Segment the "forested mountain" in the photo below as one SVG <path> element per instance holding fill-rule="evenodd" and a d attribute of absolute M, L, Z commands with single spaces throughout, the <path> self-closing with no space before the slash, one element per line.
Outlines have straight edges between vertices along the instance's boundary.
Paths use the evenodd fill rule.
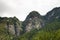
<path fill-rule="evenodd" d="M 8 17 L 10 18 L 6 17 L 0 17 L 0 40 L 60 40 L 60 7 L 57 7 L 48 12 L 45 16 L 41 16 L 37 11 L 33 11 L 29 13 L 29 14 L 24 21 L 19 21 L 18 18 L 14 17 Z"/>

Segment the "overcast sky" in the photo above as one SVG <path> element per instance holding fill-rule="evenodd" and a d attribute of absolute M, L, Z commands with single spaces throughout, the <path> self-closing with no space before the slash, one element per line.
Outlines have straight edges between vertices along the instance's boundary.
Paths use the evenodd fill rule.
<path fill-rule="evenodd" d="M 30 12 L 34 10 L 39 12 L 41 15 L 45 15 L 47 12 L 51 10 L 55 7 L 59 7 L 60 5 L 60 0 L 0 0 L 0 16 L 5 17 L 3 16 L 10 17 L 16 16 L 19 20 L 24 21 L 26 17 Z"/>

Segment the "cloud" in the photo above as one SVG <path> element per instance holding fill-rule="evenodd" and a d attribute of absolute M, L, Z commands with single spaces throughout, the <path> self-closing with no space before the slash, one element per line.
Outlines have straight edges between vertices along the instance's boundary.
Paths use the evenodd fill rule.
<path fill-rule="evenodd" d="M 12 5 L 12 8 L 11 5 L 8 4 L 6 0 L 6 2 L 0 1 L 0 16 L 4 17 L 5 16 L 9 17 L 14 16 L 12 15 L 16 12 L 16 8 L 15 10 Z M 14 13 L 14 11 L 15 11 L 15 12 Z"/>
<path fill-rule="evenodd" d="M 1 2 L 0 3 L 0 16 L 4 15 L 3 14 L 3 13 L 8 12 L 12 11 L 11 10 L 11 8 L 5 4 Z"/>
<path fill-rule="evenodd" d="M 60 6 L 60 1 L 58 0 L 0 0 L 0 16 L 4 16 L 11 17 L 15 16 L 21 20 L 24 21 L 22 20 L 26 20 L 25 19 L 30 12 L 34 10 L 39 12 L 41 15 L 45 15 L 47 12 L 51 10 L 55 7 L 56 7 Z"/>

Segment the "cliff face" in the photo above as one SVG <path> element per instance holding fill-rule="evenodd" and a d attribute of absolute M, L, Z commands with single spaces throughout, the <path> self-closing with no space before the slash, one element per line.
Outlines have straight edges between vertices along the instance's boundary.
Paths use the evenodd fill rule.
<path fill-rule="evenodd" d="M 9 34 L 12 34 L 17 36 L 20 35 L 21 29 L 21 23 L 16 17 L 10 18 L 4 17 L 0 17 L 0 24 L 3 26 L 0 26 L 0 27 L 4 27 L 3 28 L 7 30 L 5 31 Z"/>
<path fill-rule="evenodd" d="M 24 20 L 23 25 L 25 32 L 28 32 L 35 29 L 38 30 L 42 27 L 43 21 L 41 18 L 41 16 L 38 12 L 34 11 L 30 12 L 30 13 L 27 17 L 25 21 Z"/>

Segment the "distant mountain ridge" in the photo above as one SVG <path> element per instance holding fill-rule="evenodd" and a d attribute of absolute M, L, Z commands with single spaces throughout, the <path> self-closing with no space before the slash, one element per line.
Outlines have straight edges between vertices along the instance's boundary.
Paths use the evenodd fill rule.
<path fill-rule="evenodd" d="M 44 16 L 46 20 L 50 21 L 50 22 L 54 20 L 55 19 L 60 19 L 60 7 L 57 7 L 55 8 L 50 11 Z"/>

